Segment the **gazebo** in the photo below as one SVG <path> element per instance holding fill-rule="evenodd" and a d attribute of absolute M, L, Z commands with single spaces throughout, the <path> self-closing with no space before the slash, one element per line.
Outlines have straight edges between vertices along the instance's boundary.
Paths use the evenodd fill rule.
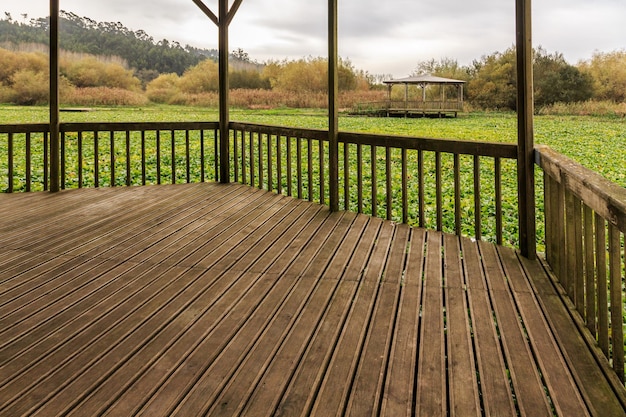
<path fill-rule="evenodd" d="M 452 79 L 429 75 L 418 75 L 404 78 L 385 81 L 384 82 L 388 87 L 388 97 L 386 105 L 386 110 L 387 116 L 400 115 L 408 116 L 413 115 L 436 115 L 441 117 L 447 114 L 452 114 L 456 117 L 458 112 L 463 110 L 463 86 L 465 82 L 461 80 Z M 404 85 L 404 101 L 392 100 L 392 89 L 394 85 Z M 409 88 L 412 84 L 422 89 L 421 100 L 417 99 L 410 100 Z M 429 98 L 427 94 L 427 89 L 432 86 L 439 89 L 439 99 Z M 451 99 L 447 93 L 451 89 L 448 87 L 453 87 L 455 91 L 455 98 Z"/>

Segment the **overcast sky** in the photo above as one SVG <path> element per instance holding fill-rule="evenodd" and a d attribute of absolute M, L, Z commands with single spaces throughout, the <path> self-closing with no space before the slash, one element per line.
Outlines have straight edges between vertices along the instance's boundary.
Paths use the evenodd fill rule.
<path fill-rule="evenodd" d="M 356 68 L 375 74 L 388 74 L 399 77 L 408 75 L 416 69 L 417 62 L 448 57 L 466 65 L 486 54 L 505 50 L 515 43 L 514 0 L 339 0 L 339 52 L 341 57 L 350 59 Z M 230 27 L 230 49 L 242 48 L 254 59 L 261 62 L 271 59 L 295 59 L 308 56 L 325 56 L 327 52 L 327 2 L 319 0 L 244 0 Z M 548 52 L 562 52 L 569 63 L 590 59 L 594 51 L 607 52 L 626 49 L 626 0 L 535 0 L 533 4 L 534 46 L 542 45 Z M 60 0 L 60 9 L 99 21 L 119 21 L 131 30 L 143 29 L 157 40 L 166 39 L 203 48 L 217 48 L 217 31 L 214 25 L 191 0 Z M 4 1 L 0 11 L 9 13 L 17 20 L 42 17 L 49 15 L 49 2 L 45 0 Z M 217 0 L 203 0 L 217 14 Z"/>

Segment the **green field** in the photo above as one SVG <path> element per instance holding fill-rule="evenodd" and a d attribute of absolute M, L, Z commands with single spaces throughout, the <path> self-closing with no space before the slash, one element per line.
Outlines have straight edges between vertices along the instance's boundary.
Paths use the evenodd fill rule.
<path fill-rule="evenodd" d="M 578 116 L 536 116 L 535 121 L 535 143 L 547 145 L 626 188 L 626 119 L 614 117 Z M 340 130 L 346 131 L 380 133 L 385 134 L 514 143 L 516 139 L 516 116 L 512 113 L 471 113 L 452 119 L 415 119 L 355 117 L 344 115 L 340 117 Z M 117 108 L 97 109 L 82 113 L 61 113 L 61 122 L 122 122 L 199 121 L 217 121 L 218 115 L 217 110 L 191 107 L 159 106 L 151 106 L 143 108 Z M 231 119 L 237 121 L 295 127 L 325 129 L 328 121 L 323 110 L 303 110 L 279 109 L 264 111 L 231 110 Z M 48 109 L 43 107 L 0 106 L 0 124 L 29 123 L 45 123 L 48 119 Z"/>

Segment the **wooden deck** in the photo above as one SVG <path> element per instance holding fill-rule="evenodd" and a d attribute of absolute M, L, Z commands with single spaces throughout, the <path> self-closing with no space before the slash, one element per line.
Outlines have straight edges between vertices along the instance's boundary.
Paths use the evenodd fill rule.
<path fill-rule="evenodd" d="M 349 213 L 330 213 L 326 207 L 242 186 L 206 184 L 75 190 L 50 193 L 0 195 L 0 416 L 181 415 L 314 416 L 481 416 L 624 416 L 623 393 L 612 388 L 540 264 L 521 260 L 513 250 Z"/>

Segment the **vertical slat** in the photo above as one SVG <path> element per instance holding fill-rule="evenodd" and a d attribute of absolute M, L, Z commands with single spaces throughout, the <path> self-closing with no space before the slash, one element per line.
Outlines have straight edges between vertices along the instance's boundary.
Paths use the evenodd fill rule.
<path fill-rule="evenodd" d="M 623 321 L 623 306 L 621 266 L 621 253 L 620 235 L 619 230 L 611 224 L 609 224 L 609 268 L 610 290 L 611 320 L 612 361 L 613 368 L 622 383 L 624 382 L 624 344 Z"/>
<path fill-rule="evenodd" d="M 481 196 L 480 183 L 481 185 L 480 176 L 480 158 L 477 154 L 474 157 L 474 192 L 475 228 L 475 237 L 477 241 L 482 239 L 481 209 Z"/>
<path fill-rule="evenodd" d="M 287 181 L 287 194 L 291 197 L 293 194 L 293 181 L 292 176 L 293 178 L 292 159 L 292 137 L 286 137 L 286 150 L 287 154 L 286 159 Z"/>
<path fill-rule="evenodd" d="M 435 156 L 435 162 L 436 190 L 436 216 L 437 230 L 442 232 L 443 228 L 443 219 L 442 186 L 441 159 L 441 153 L 436 151 Z"/>
<path fill-rule="evenodd" d="M 264 177 L 263 176 L 263 145 L 262 134 L 258 133 L 257 137 L 258 141 L 258 172 L 259 186 L 258 184 L 259 189 L 263 189 L 263 181 Z"/>
<path fill-rule="evenodd" d="M 160 135 L 160 130 L 156 130 L 156 174 L 157 184 L 161 184 L 161 156 Z"/>
<path fill-rule="evenodd" d="M 191 178 L 190 157 L 190 134 L 189 130 L 185 130 L 185 151 L 186 159 L 185 157 L 186 163 L 186 182 L 189 183 L 191 182 Z"/>
<path fill-rule="evenodd" d="M 363 163 L 362 146 L 359 142 L 357 145 L 357 195 L 358 201 L 357 203 L 358 207 L 357 209 L 358 213 L 363 213 Z"/>
<path fill-rule="evenodd" d="M 78 188 L 82 188 L 83 184 L 83 132 L 78 131 L 77 140 L 77 161 L 78 183 Z"/>
<path fill-rule="evenodd" d="M 249 132 L 249 152 L 250 174 L 250 186 L 254 187 L 255 182 L 255 178 L 254 149 L 254 136 L 253 132 Z"/>
<path fill-rule="evenodd" d="M 576 200 L 575 196 L 567 189 L 565 197 L 566 203 L 566 258 L 567 272 L 563 283 L 567 293 L 571 300 L 575 302 L 575 292 L 577 268 L 576 262 L 577 254 L 575 251 L 576 245 L 576 218 L 575 214 Z"/>
<path fill-rule="evenodd" d="M 307 177 L 308 183 L 308 201 L 313 201 L 313 185 L 312 170 L 313 172 L 312 163 L 313 165 L 312 156 L 312 139 L 308 137 L 307 156 L 307 167 L 308 173 Z"/>
<path fill-rule="evenodd" d="M 377 155 L 376 146 L 372 144 L 371 149 L 371 179 L 372 185 L 371 183 L 372 192 L 371 190 L 372 200 L 372 216 L 377 218 L 377 208 L 378 210 L 377 203 Z"/>
<path fill-rule="evenodd" d="M 586 308 L 585 313 L 586 324 L 592 335 L 596 336 L 596 317 L 595 306 L 596 302 L 595 295 L 596 291 L 595 284 L 594 244 L 593 239 L 594 235 L 593 224 L 593 212 L 586 204 L 583 205 L 584 223 L 584 239 L 585 261 L 584 265 L 585 269 L 585 304 Z"/>
<path fill-rule="evenodd" d="M 280 134 L 276 136 L 276 150 L 277 182 L 277 193 L 282 195 L 282 145 L 282 137 Z"/>
<path fill-rule="evenodd" d="M 424 168 L 423 151 L 418 149 L 418 196 L 419 200 L 418 204 L 419 220 L 419 227 L 425 227 L 425 204 L 424 197 L 425 199 L 424 178 Z"/>
<path fill-rule="evenodd" d="M 267 177 L 267 181 L 268 185 L 267 190 L 272 192 L 273 188 L 273 171 L 272 158 L 273 152 L 272 154 L 271 134 L 267 134 L 267 172 L 268 170 Z"/>
<path fill-rule="evenodd" d="M 349 151 L 349 146 L 346 142 L 342 144 L 343 156 L 343 160 L 344 182 L 344 210 L 350 210 L 350 174 Z"/>
<path fill-rule="evenodd" d="M 110 130 L 109 134 L 110 148 L 110 183 L 111 187 L 116 187 L 116 171 L 115 167 L 116 163 L 115 152 L 115 141 L 114 132 Z"/>
<path fill-rule="evenodd" d="M 324 141 L 320 140 L 318 141 L 319 163 L 319 183 L 320 193 L 319 204 L 325 204 L 325 169 L 324 146 Z"/>
<path fill-rule="evenodd" d="M 454 190 L 455 212 L 455 231 L 456 235 L 461 236 L 461 231 L 462 227 L 461 222 L 461 204 L 460 177 L 460 155 L 455 152 L 453 160 L 454 168 Z"/>
<path fill-rule="evenodd" d="M 48 183 L 49 185 L 49 136 L 48 132 L 44 132 L 43 141 L 43 183 L 44 181 L 43 188 L 46 192 L 49 188 Z"/>
<path fill-rule="evenodd" d="M 220 155 L 219 140 L 219 136 L 220 134 L 217 128 L 214 132 L 214 177 L 216 181 L 220 181 Z"/>
<path fill-rule="evenodd" d="M 386 161 L 385 162 L 386 168 L 385 166 L 386 176 L 386 216 L 387 220 L 392 220 L 392 193 L 393 195 L 392 186 L 392 182 L 391 148 L 387 146 L 385 156 Z"/>
<path fill-rule="evenodd" d="M 12 193 L 14 190 L 13 184 L 14 174 L 14 138 L 13 133 L 8 133 L 7 165 L 8 163 L 7 170 L 8 179 L 7 190 L 8 193 Z"/>
<path fill-rule="evenodd" d="M 26 192 L 31 192 L 31 187 L 32 177 L 31 172 L 32 168 L 31 163 L 32 154 L 31 156 L 31 133 L 27 131 L 25 139 L 26 143 L 25 144 L 26 147 L 25 152 L 25 177 L 26 181 L 25 188 Z"/>
<path fill-rule="evenodd" d="M 402 175 L 402 222 L 406 224 L 408 221 L 408 187 L 407 156 L 407 149 L 403 147 L 401 153 Z"/>
<path fill-rule="evenodd" d="M 131 186 L 132 182 L 132 178 L 131 177 L 132 174 L 131 169 L 131 145 L 130 147 L 131 138 L 130 131 L 127 130 L 126 133 L 126 184 L 127 186 Z"/>
<path fill-rule="evenodd" d="M 502 201 L 502 189 L 501 162 L 501 158 L 495 158 L 494 163 L 495 189 L 496 231 L 496 242 L 499 246 L 503 244 L 503 224 Z"/>
<path fill-rule="evenodd" d="M 239 182 L 239 161 L 238 148 L 237 135 L 237 131 L 233 131 L 233 162 L 234 176 L 234 180 L 235 182 Z"/>
<path fill-rule="evenodd" d="M 558 277 L 562 284 L 565 284 L 567 280 L 567 257 L 566 242 L 565 229 L 566 225 L 565 208 L 565 188 L 563 184 L 559 183 L 557 185 L 556 199 L 557 203 L 555 214 L 556 214 L 555 235 L 557 237 L 558 247 L 558 256 L 559 260 L 558 273 Z"/>
<path fill-rule="evenodd" d="M 545 256 L 549 265 L 554 269 L 555 265 L 554 260 L 555 260 L 553 248 L 554 240 L 552 226 L 553 228 L 553 206 L 552 204 L 554 192 L 552 188 L 552 182 L 551 178 L 546 171 L 542 171 L 543 175 L 544 193 L 544 223 L 545 229 L 544 233 L 545 251 Z"/>
<path fill-rule="evenodd" d="M 597 338 L 599 346 L 602 351 L 607 358 L 609 357 L 609 335 L 608 312 L 608 294 L 607 271 L 607 264 L 606 253 L 607 249 L 606 234 L 606 228 L 605 219 L 596 213 L 595 218 L 595 233 L 596 261 L 597 279 L 596 283 L 597 291 Z"/>
<path fill-rule="evenodd" d="M 171 134 L 170 140 L 171 138 L 171 180 L 172 184 L 176 184 L 177 180 L 176 169 L 176 146 L 175 131 L 171 129 L 170 136 Z"/>
<path fill-rule="evenodd" d="M 297 191 L 298 199 L 302 199 L 303 195 L 302 178 L 303 178 L 302 171 L 302 138 L 298 137 L 296 139 L 296 161 L 297 181 L 298 185 L 297 186 Z"/>
<path fill-rule="evenodd" d="M 59 183 L 60 189 L 65 189 L 66 173 L 66 140 L 65 133 L 61 133 L 60 135 L 60 179 Z"/>
<path fill-rule="evenodd" d="M 141 157 L 142 185 L 146 185 L 146 138 L 145 131 L 141 131 Z"/>
<path fill-rule="evenodd" d="M 99 186 L 99 139 L 99 135 L 97 131 L 93 131 L 94 142 L 93 146 L 94 148 L 93 152 L 94 154 L 94 187 L 98 188 Z M 61 182 L 64 183 L 64 181 Z"/>
<path fill-rule="evenodd" d="M 578 198 L 574 198 L 574 208 L 575 240 L 575 266 L 576 270 L 575 277 L 575 305 L 580 315 L 584 317 L 585 312 L 584 303 L 584 291 L 585 287 L 584 280 L 584 271 L 583 262 L 584 258 L 583 245 L 583 234 L 582 236 L 583 223 L 581 202 Z"/>

